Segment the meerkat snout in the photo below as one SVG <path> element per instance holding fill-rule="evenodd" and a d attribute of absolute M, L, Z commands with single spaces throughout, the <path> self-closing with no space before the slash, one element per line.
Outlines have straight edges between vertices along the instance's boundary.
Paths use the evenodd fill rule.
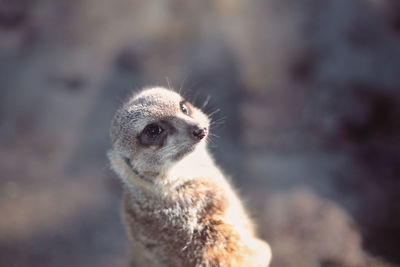
<path fill-rule="evenodd" d="M 195 139 L 200 140 L 204 138 L 208 133 L 208 131 L 207 127 L 204 127 L 202 128 L 198 126 L 195 126 L 191 128 L 192 135 Z"/>

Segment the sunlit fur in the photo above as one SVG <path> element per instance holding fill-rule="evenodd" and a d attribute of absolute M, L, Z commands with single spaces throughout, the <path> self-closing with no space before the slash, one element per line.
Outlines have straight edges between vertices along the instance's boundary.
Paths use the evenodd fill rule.
<path fill-rule="evenodd" d="M 215 164 L 207 150 L 205 140 L 195 141 L 187 130 L 190 125 L 209 128 L 209 118 L 199 109 L 191 107 L 192 112 L 189 116 L 183 113 L 179 104 L 183 99 L 178 93 L 162 88 L 146 89 L 130 98 L 117 112 L 111 126 L 111 136 L 113 147 L 108 155 L 113 169 L 125 184 L 122 213 L 126 230 L 132 241 L 133 260 L 137 266 L 233 266 L 264 267 L 269 265 L 271 254 L 269 246 L 264 242 L 256 238 L 253 227 L 240 201 L 223 174 Z M 167 121 L 177 130 L 168 136 L 162 147 L 144 147 L 140 145 L 137 137 L 148 124 L 161 120 Z M 133 166 L 127 164 L 128 157 Z"/>

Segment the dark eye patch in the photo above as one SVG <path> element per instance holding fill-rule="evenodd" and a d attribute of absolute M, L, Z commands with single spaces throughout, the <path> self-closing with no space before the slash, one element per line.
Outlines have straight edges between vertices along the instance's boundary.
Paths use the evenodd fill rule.
<path fill-rule="evenodd" d="M 140 143 L 144 146 L 150 146 L 157 145 L 161 146 L 166 137 L 166 132 L 162 126 L 157 123 L 152 123 L 148 125 L 147 125 L 139 135 L 139 139 Z"/>
<path fill-rule="evenodd" d="M 157 138 L 163 131 L 163 129 L 158 124 L 154 123 L 147 126 L 146 127 L 143 132 L 148 138 L 153 139 Z"/>

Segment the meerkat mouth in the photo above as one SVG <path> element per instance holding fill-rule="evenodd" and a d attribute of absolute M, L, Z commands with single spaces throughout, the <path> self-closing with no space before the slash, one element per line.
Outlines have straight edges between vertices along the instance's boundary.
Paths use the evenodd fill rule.
<path fill-rule="evenodd" d="M 196 146 L 196 144 L 194 144 L 192 145 L 187 147 L 183 149 L 174 155 L 173 158 L 174 161 L 178 161 L 184 157 L 186 155 L 194 151 L 194 150 Z"/>
<path fill-rule="evenodd" d="M 140 173 L 134 166 L 132 163 L 131 159 L 127 157 L 122 157 L 125 162 L 132 171 L 141 179 L 147 182 L 152 183 L 153 183 L 152 179 L 148 178 L 148 177 L 141 174 Z"/>
<path fill-rule="evenodd" d="M 127 157 L 123 157 L 123 158 L 125 162 L 129 167 L 136 175 L 140 176 L 140 175 L 139 171 L 135 168 L 133 166 L 130 159 Z"/>

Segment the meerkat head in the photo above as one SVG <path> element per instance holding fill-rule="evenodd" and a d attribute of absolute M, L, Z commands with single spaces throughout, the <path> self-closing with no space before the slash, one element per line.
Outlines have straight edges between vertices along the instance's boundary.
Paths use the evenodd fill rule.
<path fill-rule="evenodd" d="M 163 88 L 146 89 L 135 95 L 118 110 L 113 120 L 110 132 L 113 148 L 109 154 L 112 163 L 115 170 L 123 176 L 132 172 L 138 177 L 143 179 L 150 180 L 165 173 L 168 169 L 187 155 L 199 148 L 205 147 L 204 141 L 208 135 L 209 123 L 209 119 L 201 110 L 196 108 L 192 105 L 176 92 Z"/>

